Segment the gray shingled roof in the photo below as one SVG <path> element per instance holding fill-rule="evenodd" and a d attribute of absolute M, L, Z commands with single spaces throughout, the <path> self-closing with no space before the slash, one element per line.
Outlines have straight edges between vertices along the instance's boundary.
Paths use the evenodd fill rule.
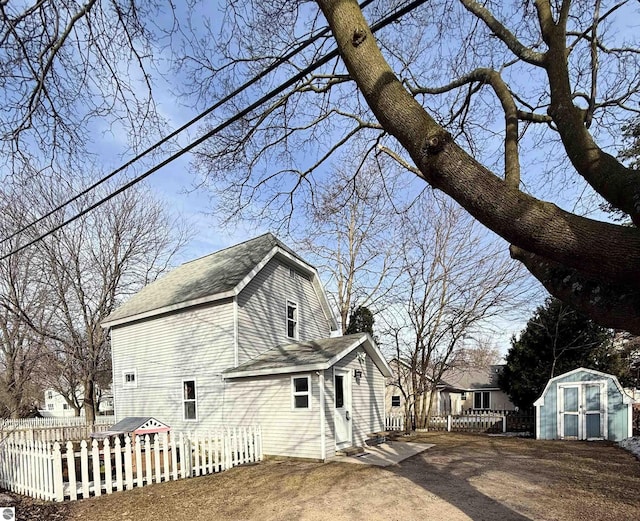
<path fill-rule="evenodd" d="M 446 372 L 443 377 L 439 385 L 447 388 L 463 390 L 498 388 L 498 376 L 504 367 L 504 365 L 491 365 L 486 368 L 476 369 L 453 369 Z"/>
<path fill-rule="evenodd" d="M 287 369 L 296 369 L 307 370 L 320 369 L 335 357 L 341 354 L 356 343 L 361 344 L 367 337 L 361 333 L 357 334 L 294 343 L 278 346 L 267 351 L 253 359 L 235 368 L 228 369 L 223 373 L 232 373 L 239 376 L 239 373 L 252 374 L 265 371 L 278 372 L 288 372 Z"/>
<path fill-rule="evenodd" d="M 258 265 L 276 245 L 302 261 L 299 256 L 270 233 L 261 236 L 186 263 L 175 269 L 144 288 L 106 318 L 104 324 L 169 306 L 224 293 L 232 290 Z"/>

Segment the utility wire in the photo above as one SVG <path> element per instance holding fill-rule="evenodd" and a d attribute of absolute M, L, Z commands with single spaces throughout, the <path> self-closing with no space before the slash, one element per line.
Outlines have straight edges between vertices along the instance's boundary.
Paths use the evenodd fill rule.
<path fill-rule="evenodd" d="M 46 232 L 32 240 L 0 257 L 3 260 L 27 248 L 52 234 L 123 192 L 196 147 L 230 125 L 248 114 L 272 98 L 278 95 L 315 70 L 340 55 L 338 49 L 334 49 L 309 65 L 298 73 L 263 96 L 258 100 L 236 114 L 168 158 L 143 173 L 113 192 Z M 371 27 L 371 32 L 374 33 L 392 23 L 427 1 L 425 0 L 414 0 L 404 7 L 385 17 Z"/>
<path fill-rule="evenodd" d="M 69 205 L 115 176 L 184 131 L 245 90 L 275 70 L 281 65 L 301 52 L 313 43 L 330 32 L 330 28 L 326 26 L 315 35 L 310 37 L 288 53 L 278 58 L 263 70 L 201 113 L 134 157 L 119 167 L 48 212 L 4 238 L 0 242 L 2 244 L 41 222 Z M 359 5 L 362 10 L 374 0 L 365 0 Z"/>

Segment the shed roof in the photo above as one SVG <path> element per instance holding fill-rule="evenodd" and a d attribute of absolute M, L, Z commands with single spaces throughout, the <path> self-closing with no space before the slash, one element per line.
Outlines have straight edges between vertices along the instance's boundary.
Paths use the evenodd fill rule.
<path fill-rule="evenodd" d="M 308 274 L 311 278 L 330 322 L 336 323 L 322 289 L 319 283 L 315 269 L 272 234 L 267 233 L 258 237 L 183 264 L 145 287 L 107 317 L 102 324 L 104 328 L 215 300 L 232 297 L 238 293 L 264 265 L 270 259 L 277 254 L 295 264 L 297 268 Z"/>
<path fill-rule="evenodd" d="M 537 407 L 544 406 L 545 397 L 551 385 L 560 380 L 570 382 L 573 376 L 577 376 L 582 372 L 594 377 L 594 379 L 607 380 L 612 380 L 615 386 L 621 394 L 623 403 L 628 404 L 635 403 L 635 399 L 626 392 L 615 375 L 602 372 L 597 370 L 580 367 L 549 379 L 543 391 L 538 399 L 534 402 L 534 406 Z M 581 380 L 577 378 L 574 380 L 579 383 Z"/>
<path fill-rule="evenodd" d="M 391 376 L 391 369 L 371 337 L 364 333 L 306 341 L 277 346 L 259 355 L 255 358 L 235 368 L 228 369 L 223 373 L 226 378 L 231 378 L 321 370 L 328 369 L 359 346 L 363 346 L 364 350 L 372 359 L 385 377 Z"/>

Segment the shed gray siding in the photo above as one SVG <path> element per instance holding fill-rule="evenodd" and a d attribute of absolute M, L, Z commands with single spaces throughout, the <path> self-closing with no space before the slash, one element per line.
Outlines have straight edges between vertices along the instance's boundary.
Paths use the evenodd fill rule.
<path fill-rule="evenodd" d="M 223 425 L 227 426 L 261 424 L 263 437 L 263 452 L 267 455 L 322 459 L 321 444 L 320 381 L 322 377 L 313 372 L 234 379 L 226 381 L 223 418 Z M 311 392 L 311 407 L 307 409 L 294 409 L 292 405 L 292 387 L 291 378 L 298 376 L 310 376 Z"/>
<path fill-rule="evenodd" d="M 330 336 L 330 325 L 321 306 L 317 295 L 309 278 L 298 272 L 292 277 L 289 271 L 289 267 L 277 258 L 272 258 L 238 295 L 238 344 L 239 364 L 246 362 L 261 353 L 278 345 L 289 343 L 291 339 L 287 337 L 286 306 L 287 300 L 295 301 L 298 307 L 299 341 Z"/>
<path fill-rule="evenodd" d="M 599 381 L 606 381 L 607 414 L 607 438 L 612 441 L 618 441 L 627 437 L 630 409 L 623 402 L 623 396 L 612 377 L 608 375 L 597 374 L 587 371 L 580 371 L 568 373 L 555 378 L 548 387 L 542 397 L 544 404 L 538 407 L 537 415 L 539 439 L 558 439 L 558 394 L 559 384 Z"/>
<path fill-rule="evenodd" d="M 227 300 L 204 306 L 111 328 L 113 367 L 113 383 L 115 411 L 118 419 L 130 416 L 152 416 L 178 430 L 196 428 L 200 422 L 183 421 L 182 380 L 196 380 L 198 418 L 214 422 L 221 417 L 222 385 L 221 372 L 234 364 L 234 324 L 233 301 Z M 136 370 L 136 388 L 125 388 L 123 384 L 123 371 Z"/>

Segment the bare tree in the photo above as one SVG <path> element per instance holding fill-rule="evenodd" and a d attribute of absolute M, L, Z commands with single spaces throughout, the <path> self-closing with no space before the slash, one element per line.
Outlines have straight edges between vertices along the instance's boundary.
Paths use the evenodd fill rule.
<path fill-rule="evenodd" d="M 474 217 L 511 244 L 511 253 L 552 293 L 607 325 L 640 332 L 640 279 L 636 268 L 640 260 L 640 235 L 637 229 L 595 219 L 593 213 L 604 199 L 638 223 L 639 175 L 606 151 L 624 120 L 638 113 L 640 67 L 637 34 L 615 29 L 638 5 L 623 1 L 606 6 L 601 2 L 553 2 L 543 0 L 515 5 L 498 2 L 429 2 L 374 37 L 368 25 L 394 6 L 366 7 L 367 20 L 355 0 L 317 0 L 340 50 L 341 59 L 306 76 L 296 85 L 207 144 L 198 163 L 202 173 L 236 209 L 265 208 L 290 216 L 296 195 L 306 198 L 325 164 L 359 138 L 351 154 L 362 158 L 386 152 L 425 182 L 451 196 Z M 218 39 L 220 46 L 207 49 L 191 47 L 182 64 L 209 78 L 199 91 L 206 99 L 218 86 L 249 75 L 305 38 L 324 22 L 310 9 L 304 9 L 296 2 L 276 2 L 253 9 L 232 1 L 226 13 L 230 37 Z M 331 45 L 324 36 L 282 67 L 283 74 L 299 70 Z M 255 92 L 265 92 L 272 83 L 265 81 Z M 212 63 L 218 57 L 217 67 L 202 68 L 201 63 Z"/>
<path fill-rule="evenodd" d="M 470 353 L 478 337 L 489 330 L 491 318 L 510 311 L 519 301 L 518 294 L 522 291 L 517 265 L 499 253 L 498 245 L 485 234 L 481 233 L 471 219 L 449 203 L 441 203 L 436 210 L 423 206 L 412 211 L 402 229 L 407 233 L 402 243 L 405 268 L 402 284 L 398 284 L 397 302 L 382 315 L 387 325 L 386 336 L 390 341 L 395 357 L 405 369 L 396 385 L 400 388 L 408 402 L 407 408 L 413 410 L 417 427 L 426 427 L 435 402 L 436 388 L 448 370 L 467 367 L 473 361 Z M 411 219 L 417 215 L 426 220 Z"/>
<path fill-rule="evenodd" d="M 2 82 L 0 93 L 3 115 L 0 119 L 0 148 L 4 173 L 21 171 L 26 168 L 38 171 L 58 165 L 83 169 L 89 152 L 97 153 L 96 140 L 90 129 L 95 128 L 122 136 L 134 147 L 149 140 L 161 128 L 153 97 L 153 74 L 156 70 L 152 46 L 159 36 L 160 2 L 109 1 L 65 2 L 44 0 L 30 3 L 0 2 L 0 75 Z M 167 9 L 164 15 L 170 16 L 171 10 Z"/>
<path fill-rule="evenodd" d="M 317 189 L 309 213 L 311 219 L 303 228 L 304 237 L 300 242 L 305 250 L 312 254 L 322 272 L 329 275 L 327 286 L 336 306 L 343 333 L 347 330 L 349 316 L 356 305 L 377 309 L 389 293 L 399 274 L 399 250 L 397 229 L 404 204 L 397 196 L 394 202 L 389 190 L 383 183 L 379 168 L 368 164 L 358 175 L 358 182 L 354 183 L 352 176 L 339 171 L 329 181 Z"/>
<path fill-rule="evenodd" d="M 45 240 L 38 242 L 29 253 L 40 261 L 45 278 L 33 272 L 27 283 L 41 288 L 48 294 L 52 307 L 47 322 L 42 322 L 22 304 L 14 311 L 20 320 L 52 344 L 52 351 L 49 355 L 48 369 L 53 372 L 47 379 L 49 384 L 68 398 L 68 403 L 76 408 L 76 388 L 80 386 L 83 399 L 82 406 L 88 420 L 93 421 L 97 408 L 96 400 L 100 386 L 105 387 L 111 376 L 111 358 L 108 338 L 100 323 L 123 299 L 154 279 L 167 268 L 171 260 L 186 238 L 185 230 L 178 220 L 170 216 L 148 191 L 140 188 L 124 194 L 61 229 Z M 34 179 L 22 195 L 21 204 L 43 214 L 64 195 L 62 186 L 53 186 Z M 101 193 L 94 193 L 91 197 L 99 198 Z M 63 219 L 60 215 L 50 219 Z M 87 204 L 86 200 L 77 204 Z"/>
<path fill-rule="evenodd" d="M 40 369 L 44 358 L 50 346 L 45 336 L 29 327 L 20 317 L 16 310 L 21 309 L 40 324 L 47 324 L 51 317 L 51 301 L 42 287 L 34 283 L 33 275 L 43 273 L 41 260 L 30 253 L 22 252 L 0 263 L 0 417 L 22 417 L 33 410 L 39 398 Z M 25 211 L 0 192 L 0 208 L 3 214 L 2 235 L 7 236 L 15 225 L 23 222 Z M 1 251 L 6 251 L 14 245 L 10 242 L 2 244 Z"/>
<path fill-rule="evenodd" d="M 223 202 L 238 211 L 258 209 L 277 218 L 291 216 L 296 202 L 312 193 L 326 166 L 349 146 L 351 156 L 364 158 L 386 152 L 421 180 L 451 196 L 474 217 L 511 244 L 511 253 L 553 294 L 606 325 L 640 333 L 640 234 L 636 228 L 613 224 L 593 213 L 603 201 L 624 212 L 636 226 L 640 219 L 640 176 L 609 153 L 622 125 L 638 114 L 640 62 L 636 31 L 626 30 L 625 22 L 637 15 L 638 3 L 622 0 L 616 3 L 537 0 L 521 3 L 465 0 L 428 2 L 373 36 L 369 25 L 397 7 L 397 2 L 367 3 L 365 19 L 356 0 L 318 0 L 319 12 L 306 3 L 287 0 L 248 3 L 230 0 L 219 24 L 215 14 L 192 4 L 181 14 L 169 7 L 166 28 L 155 3 L 90 1 L 85 5 L 42 2 L 30 6 L 9 2 L 0 3 L 3 105 L 9 108 L 3 133 L 6 152 L 26 151 L 22 166 L 34 159 L 35 170 L 65 151 L 68 157 L 82 158 L 87 139 L 85 122 L 109 112 L 116 132 L 123 125 L 133 138 L 143 136 L 150 118 L 148 57 L 155 54 L 154 37 L 175 37 L 162 51 L 175 60 L 176 76 L 189 82 L 175 87 L 200 107 L 210 103 L 314 35 L 327 20 L 342 57 L 304 75 L 298 83 L 208 142 L 197 160 L 203 183 L 217 190 Z M 286 59 L 280 68 L 212 116 L 210 127 L 266 92 L 282 78 L 297 73 L 325 53 L 335 42 L 324 32 L 304 50 Z M 190 17 L 177 31 L 172 24 L 180 14 Z M 5 153 L 7 161 L 19 161 L 21 154 Z M 137 103 L 139 84 L 146 95 Z"/>

